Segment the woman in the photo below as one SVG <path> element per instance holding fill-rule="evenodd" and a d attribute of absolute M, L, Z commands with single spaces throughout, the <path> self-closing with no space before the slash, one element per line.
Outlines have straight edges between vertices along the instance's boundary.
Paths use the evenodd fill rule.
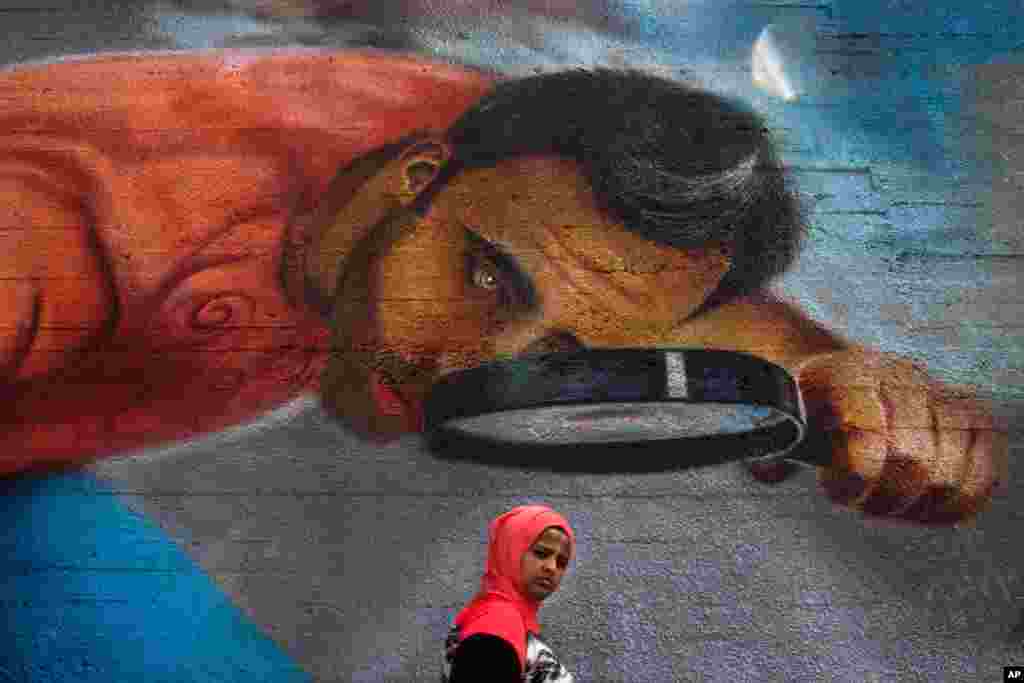
<path fill-rule="evenodd" d="M 457 616 L 447 637 L 442 683 L 468 683 L 486 681 L 497 683 L 570 683 L 575 679 L 557 660 L 550 649 L 539 637 L 540 628 L 535 618 L 541 602 L 557 590 L 571 559 L 575 543 L 573 532 L 566 519 L 546 506 L 519 506 L 497 517 L 489 526 L 489 545 L 485 571 L 479 592 Z"/>

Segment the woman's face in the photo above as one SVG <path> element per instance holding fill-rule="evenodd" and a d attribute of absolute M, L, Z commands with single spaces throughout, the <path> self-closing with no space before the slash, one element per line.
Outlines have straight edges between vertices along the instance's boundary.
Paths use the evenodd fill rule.
<path fill-rule="evenodd" d="M 557 527 L 548 527 L 538 537 L 527 551 L 523 554 L 521 562 L 521 589 L 524 594 L 538 601 L 544 600 L 558 589 L 563 576 L 567 569 L 571 555 L 571 546 L 568 536 Z"/>

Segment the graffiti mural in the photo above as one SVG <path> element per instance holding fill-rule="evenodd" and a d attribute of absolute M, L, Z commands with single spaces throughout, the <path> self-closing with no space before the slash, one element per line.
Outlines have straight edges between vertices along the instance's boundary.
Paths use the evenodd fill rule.
<path fill-rule="evenodd" d="M 8 108 L 6 196 L 17 199 L 8 203 L 6 277 L 16 284 L 6 289 L 6 403 L 14 412 L 6 421 L 7 472 L 43 462 L 76 459 L 188 437 L 250 419 L 316 385 L 328 347 L 324 318 L 306 296 L 298 270 L 307 238 L 287 219 L 321 194 L 339 166 L 418 127 L 441 128 L 485 87 L 481 76 L 406 59 L 343 53 L 313 54 L 261 59 L 241 54 L 218 57 L 116 57 L 9 72 L 5 88 L 24 109 Z M 381 90 L 386 73 L 392 87 Z M 140 101 L 140 88 L 153 98 Z"/>
<path fill-rule="evenodd" d="M 546 635 L 581 680 L 755 680 L 762 665 L 800 681 L 842 667 L 838 680 L 893 679 L 916 667 L 991 669 L 1002 650 L 962 657 L 984 614 L 1006 634 L 1019 613 L 1020 574 L 1000 548 L 1014 515 L 1010 458 L 1020 359 L 1015 326 L 1018 236 L 986 213 L 971 188 L 994 186 L 1003 168 L 988 161 L 1004 114 L 965 80 L 966 69 L 991 57 L 942 33 L 870 32 L 870 41 L 915 41 L 937 55 L 928 74 L 887 48 L 857 46 L 864 18 L 841 6 L 739 3 L 731 10 L 634 3 L 594 5 L 461 3 L 444 12 L 429 3 L 181 3 L 151 4 L 130 13 L 136 53 L 19 55 L 0 73 L 3 206 L 2 472 L 6 477 L 11 569 L 11 633 L 23 634 L 0 675 L 30 681 L 34 670 L 65 680 L 110 679 L 224 680 L 257 670 L 315 680 L 434 680 L 439 676 L 448 624 L 475 588 L 486 522 L 515 503 L 553 503 L 570 518 L 581 546 L 566 591 L 600 610 L 566 604 Z M 786 368 L 798 381 L 823 465 L 813 470 L 775 465 L 608 477 L 542 473 L 436 460 L 421 441 L 424 399 L 439 377 L 492 360 L 555 351 L 628 347 L 713 348 L 754 354 Z M 163 637 L 184 659 L 107 659 L 117 622 L 129 623 L 137 641 Z M 207 640 L 235 654 L 214 666 L 216 648 L 156 634 L 173 622 L 195 635 L 195 609 L 215 614 Z M 94 577 L 137 571 L 151 561 L 180 583 L 121 589 Z M 96 509 L 88 543 L 39 525 L 42 518 L 81 519 L 75 509 Z M 947 619 L 945 635 L 878 639 L 868 622 L 913 632 L 916 619 Z M 92 607 L 55 627 L 45 604 L 84 597 Z M 907 587 L 944 581 L 955 588 L 904 599 Z M 868 98 L 882 83 L 901 85 L 905 99 Z M 907 127 L 898 137 L 874 113 L 881 105 Z M 975 592 L 993 584 L 1007 594 L 979 602 Z M 42 532 L 62 542 L 56 550 L 28 539 Z M 138 537 L 139 553 L 107 552 Z M 925 654 L 937 645 L 950 648 L 941 663 Z M 735 660 L 739 651 L 756 652 L 761 665 Z M 951 121 L 974 121 L 954 135 Z"/>

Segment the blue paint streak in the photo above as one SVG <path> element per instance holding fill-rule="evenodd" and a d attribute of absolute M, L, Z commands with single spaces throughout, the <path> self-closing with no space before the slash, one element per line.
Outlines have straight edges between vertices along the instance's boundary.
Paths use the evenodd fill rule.
<path fill-rule="evenodd" d="M 125 507 L 116 495 L 85 472 L 48 477 L 28 477 L 0 483 L 0 556 L 5 558 L 0 574 L 0 682 L 65 683 L 232 681 L 306 682 L 312 680 L 233 606 L 228 597 L 154 524 Z"/>
<path fill-rule="evenodd" d="M 183 13 L 157 13 L 156 21 L 157 29 L 160 33 L 172 37 L 180 48 L 189 49 L 205 49 L 218 47 L 231 38 L 242 36 L 273 36 L 276 30 L 271 24 L 243 16 L 210 14 L 204 15 L 195 15 Z"/>

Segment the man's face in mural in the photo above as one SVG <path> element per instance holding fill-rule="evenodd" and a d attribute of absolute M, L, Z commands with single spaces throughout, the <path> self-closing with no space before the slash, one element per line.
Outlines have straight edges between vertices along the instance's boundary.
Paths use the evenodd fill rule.
<path fill-rule="evenodd" d="M 553 157 L 523 157 L 504 160 L 492 167 L 464 170 L 439 189 L 423 218 L 388 221 L 375 227 L 371 246 L 352 253 L 334 296 L 335 351 L 324 383 L 325 403 L 362 434 L 384 438 L 417 429 L 423 402 L 432 382 L 447 372 L 514 355 L 589 347 L 654 346 L 671 344 L 675 327 L 704 301 L 730 267 L 728 252 L 721 248 L 685 250 L 659 245 L 630 232 L 599 209 L 585 179 L 574 162 Z M 418 176 L 428 177 L 435 156 L 405 158 L 400 169 L 407 187 L 422 183 Z"/>

